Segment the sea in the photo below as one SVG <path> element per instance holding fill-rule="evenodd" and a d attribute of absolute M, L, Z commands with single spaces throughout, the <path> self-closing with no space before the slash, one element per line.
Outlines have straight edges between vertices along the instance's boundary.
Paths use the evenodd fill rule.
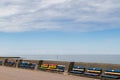
<path fill-rule="evenodd" d="M 77 62 L 83 62 L 98 63 L 105 63 L 116 64 L 120 64 L 120 55 L 26 55 L 22 56 L 19 56 L 23 59 L 30 60 L 47 60 L 58 61 L 62 61 Z"/>

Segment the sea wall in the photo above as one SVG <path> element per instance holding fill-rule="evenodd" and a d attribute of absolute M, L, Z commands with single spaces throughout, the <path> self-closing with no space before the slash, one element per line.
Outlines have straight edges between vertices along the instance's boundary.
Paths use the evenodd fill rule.
<path fill-rule="evenodd" d="M 71 70 L 73 66 L 84 66 L 86 69 L 90 67 L 98 68 L 102 68 L 103 70 L 108 69 L 120 69 L 120 64 L 114 64 L 100 63 L 94 63 L 80 62 L 72 62 L 62 61 L 58 61 L 44 60 L 22 60 L 24 61 L 32 63 L 34 63 L 38 66 L 40 66 L 40 65 L 45 63 L 46 64 L 54 64 L 61 65 L 65 65 L 65 70 L 67 71 Z M 0 60 L 4 61 L 3 62 L 4 65 L 5 59 L 10 59 L 11 61 L 11 59 L 15 60 L 16 62 L 17 63 L 21 60 L 17 58 L 13 58 L 9 57 L 11 58 L 7 57 L 8 58 L 4 57 L 5 58 L 1 57 L 0 56 Z M 19 65 L 15 65 L 17 66 Z M 16 61 L 16 60 L 17 60 L 18 61 Z M 36 69 L 37 69 L 37 68 L 36 67 Z"/>

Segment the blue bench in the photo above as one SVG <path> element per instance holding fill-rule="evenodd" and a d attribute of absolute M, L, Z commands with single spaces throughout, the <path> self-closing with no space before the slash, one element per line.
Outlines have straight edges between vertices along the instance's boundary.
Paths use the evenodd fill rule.
<path fill-rule="evenodd" d="M 0 61 L 0 65 L 2 65 L 3 61 L 1 59 Z"/>
<path fill-rule="evenodd" d="M 101 75 L 102 73 L 102 68 L 88 68 L 84 74 L 84 75 L 91 76 L 95 76 L 93 77 L 97 76 L 96 77 Z"/>
<path fill-rule="evenodd" d="M 18 65 L 18 67 L 23 68 L 27 68 L 28 63 L 26 62 L 20 62 Z"/>
<path fill-rule="evenodd" d="M 15 66 L 17 64 L 13 61 L 8 61 L 7 63 L 6 61 L 6 66 Z"/>
<path fill-rule="evenodd" d="M 33 69 L 34 69 L 36 65 L 36 64 L 31 63 L 33 64 L 28 64 L 28 67 L 26 68 Z"/>
<path fill-rule="evenodd" d="M 34 64 L 26 62 L 20 62 L 18 65 L 18 67 L 23 68 L 30 69 L 34 69 L 36 65 L 37 64 Z"/>
<path fill-rule="evenodd" d="M 69 73 L 76 74 L 83 74 L 85 71 L 85 67 L 81 66 L 73 66 L 72 70 L 70 71 L 69 72 Z"/>
<path fill-rule="evenodd" d="M 120 79 L 120 70 L 113 70 L 107 69 L 109 70 L 105 70 L 104 74 L 101 75 L 101 80 L 102 78 L 115 79 Z"/>
<path fill-rule="evenodd" d="M 64 72 L 65 68 L 65 65 L 57 65 L 56 71 L 59 72 Z"/>

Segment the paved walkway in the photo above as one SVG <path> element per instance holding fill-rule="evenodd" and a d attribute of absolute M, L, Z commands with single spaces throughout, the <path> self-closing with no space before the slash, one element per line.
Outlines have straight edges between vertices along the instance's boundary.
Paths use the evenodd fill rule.
<path fill-rule="evenodd" d="M 24 69 L 14 68 L 8 67 L 0 66 L 0 80 L 96 80 L 98 79 L 88 78 L 82 77 L 70 75 L 66 75 L 54 73 L 40 71 L 30 70 Z"/>

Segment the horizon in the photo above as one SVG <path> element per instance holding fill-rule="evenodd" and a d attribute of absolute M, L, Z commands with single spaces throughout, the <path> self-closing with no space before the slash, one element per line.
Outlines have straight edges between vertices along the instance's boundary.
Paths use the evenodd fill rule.
<path fill-rule="evenodd" d="M 26 0 L 23 1 L 19 0 L 10 0 L 12 1 L 7 0 L 3 1 L 4 0 L 0 1 L 0 33 L 0 56 L 29 55 L 43 55 L 41 54 L 50 55 L 119 55 L 120 53 L 120 15 L 119 17 L 120 11 L 120 1 L 118 0 L 75 0 L 77 1 L 69 0 L 36 0 L 32 1 Z"/>

